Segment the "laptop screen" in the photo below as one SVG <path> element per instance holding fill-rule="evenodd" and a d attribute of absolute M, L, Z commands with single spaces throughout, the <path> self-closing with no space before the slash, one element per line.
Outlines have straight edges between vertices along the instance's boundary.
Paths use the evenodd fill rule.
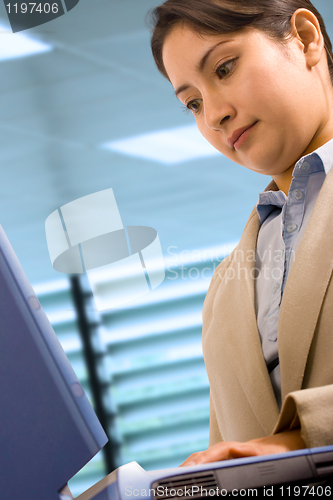
<path fill-rule="evenodd" d="M 107 438 L 67 358 L 2 228 L 0 226 L 0 488 L 2 500 L 47 498 L 60 500 L 58 493 L 67 483 L 107 442 Z"/>

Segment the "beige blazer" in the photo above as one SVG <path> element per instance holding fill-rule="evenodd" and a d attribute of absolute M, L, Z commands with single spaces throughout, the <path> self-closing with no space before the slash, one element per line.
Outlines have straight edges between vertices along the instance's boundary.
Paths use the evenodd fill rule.
<path fill-rule="evenodd" d="M 281 305 L 278 327 L 278 345 L 280 364 L 283 408 L 280 415 L 263 355 L 256 320 L 254 298 L 254 258 L 258 232 L 260 225 L 256 210 L 252 211 L 238 246 L 216 269 L 203 307 L 203 352 L 211 390 L 210 445 L 222 440 L 233 440 L 244 441 L 299 427 L 307 447 L 321 446 L 333 443 L 333 285 L 331 280 L 333 267 L 333 168 L 325 180 L 289 273 Z M 275 184 L 271 183 L 267 189 L 274 189 Z"/>

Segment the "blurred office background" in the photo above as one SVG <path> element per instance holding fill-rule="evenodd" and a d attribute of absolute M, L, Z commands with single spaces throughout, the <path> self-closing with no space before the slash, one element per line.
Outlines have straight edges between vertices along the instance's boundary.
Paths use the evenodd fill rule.
<path fill-rule="evenodd" d="M 194 119 L 182 111 L 171 86 L 158 72 L 153 63 L 149 43 L 150 35 L 145 23 L 146 13 L 161 2 L 155 0 L 80 0 L 79 4 L 64 16 L 42 26 L 15 34 L 11 33 L 4 5 L 0 3 L 0 159 L 0 220 L 75 370 L 106 428 L 111 442 L 106 452 L 100 452 L 69 484 L 75 496 L 103 477 L 112 468 L 135 459 L 146 470 L 177 466 L 191 453 L 208 447 L 209 389 L 201 351 L 201 308 L 214 268 L 234 247 L 260 191 L 267 185 L 269 180 L 232 163 L 199 142 L 193 129 Z M 86 282 L 54 271 L 49 258 L 44 227 L 46 218 L 59 207 L 77 198 L 112 187 L 124 225 L 150 226 L 158 231 L 166 266 L 166 278 L 160 287 L 138 300 L 99 314 L 95 311 Z M 333 12 L 330 0 L 314 0 L 326 22 L 329 33 L 333 36 Z"/>

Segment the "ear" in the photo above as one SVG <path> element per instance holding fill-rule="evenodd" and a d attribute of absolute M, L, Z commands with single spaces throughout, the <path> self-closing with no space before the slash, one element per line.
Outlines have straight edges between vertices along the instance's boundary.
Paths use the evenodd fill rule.
<path fill-rule="evenodd" d="M 291 27 L 293 36 L 298 39 L 303 46 L 303 50 L 308 66 L 312 67 L 319 63 L 324 52 L 325 52 L 324 41 L 319 22 L 316 16 L 311 11 L 302 8 L 295 11 L 291 19 Z"/>

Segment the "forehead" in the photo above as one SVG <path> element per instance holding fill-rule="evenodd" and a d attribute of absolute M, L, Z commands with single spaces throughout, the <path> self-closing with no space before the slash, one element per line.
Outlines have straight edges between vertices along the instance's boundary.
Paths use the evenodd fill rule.
<path fill-rule="evenodd" d="M 162 53 L 163 62 L 167 73 L 171 82 L 174 86 L 178 84 L 179 78 L 189 77 L 190 75 L 199 74 L 208 60 L 216 54 L 231 52 L 233 49 L 242 47 L 249 54 L 258 54 L 264 51 L 281 50 L 282 44 L 271 38 L 263 32 L 255 28 L 247 27 L 239 31 L 223 34 L 201 34 L 194 29 L 186 25 L 179 24 L 175 26 L 167 36 L 164 42 Z"/>
<path fill-rule="evenodd" d="M 213 45 L 219 41 L 223 41 L 227 42 L 236 38 L 240 38 L 242 34 L 241 32 L 226 34 L 202 34 L 187 25 L 178 24 L 169 32 L 165 39 L 163 46 L 162 55 L 164 64 L 165 64 L 183 54 L 188 56 L 195 53 L 199 58 L 201 53 L 205 50 L 206 46 Z"/>

